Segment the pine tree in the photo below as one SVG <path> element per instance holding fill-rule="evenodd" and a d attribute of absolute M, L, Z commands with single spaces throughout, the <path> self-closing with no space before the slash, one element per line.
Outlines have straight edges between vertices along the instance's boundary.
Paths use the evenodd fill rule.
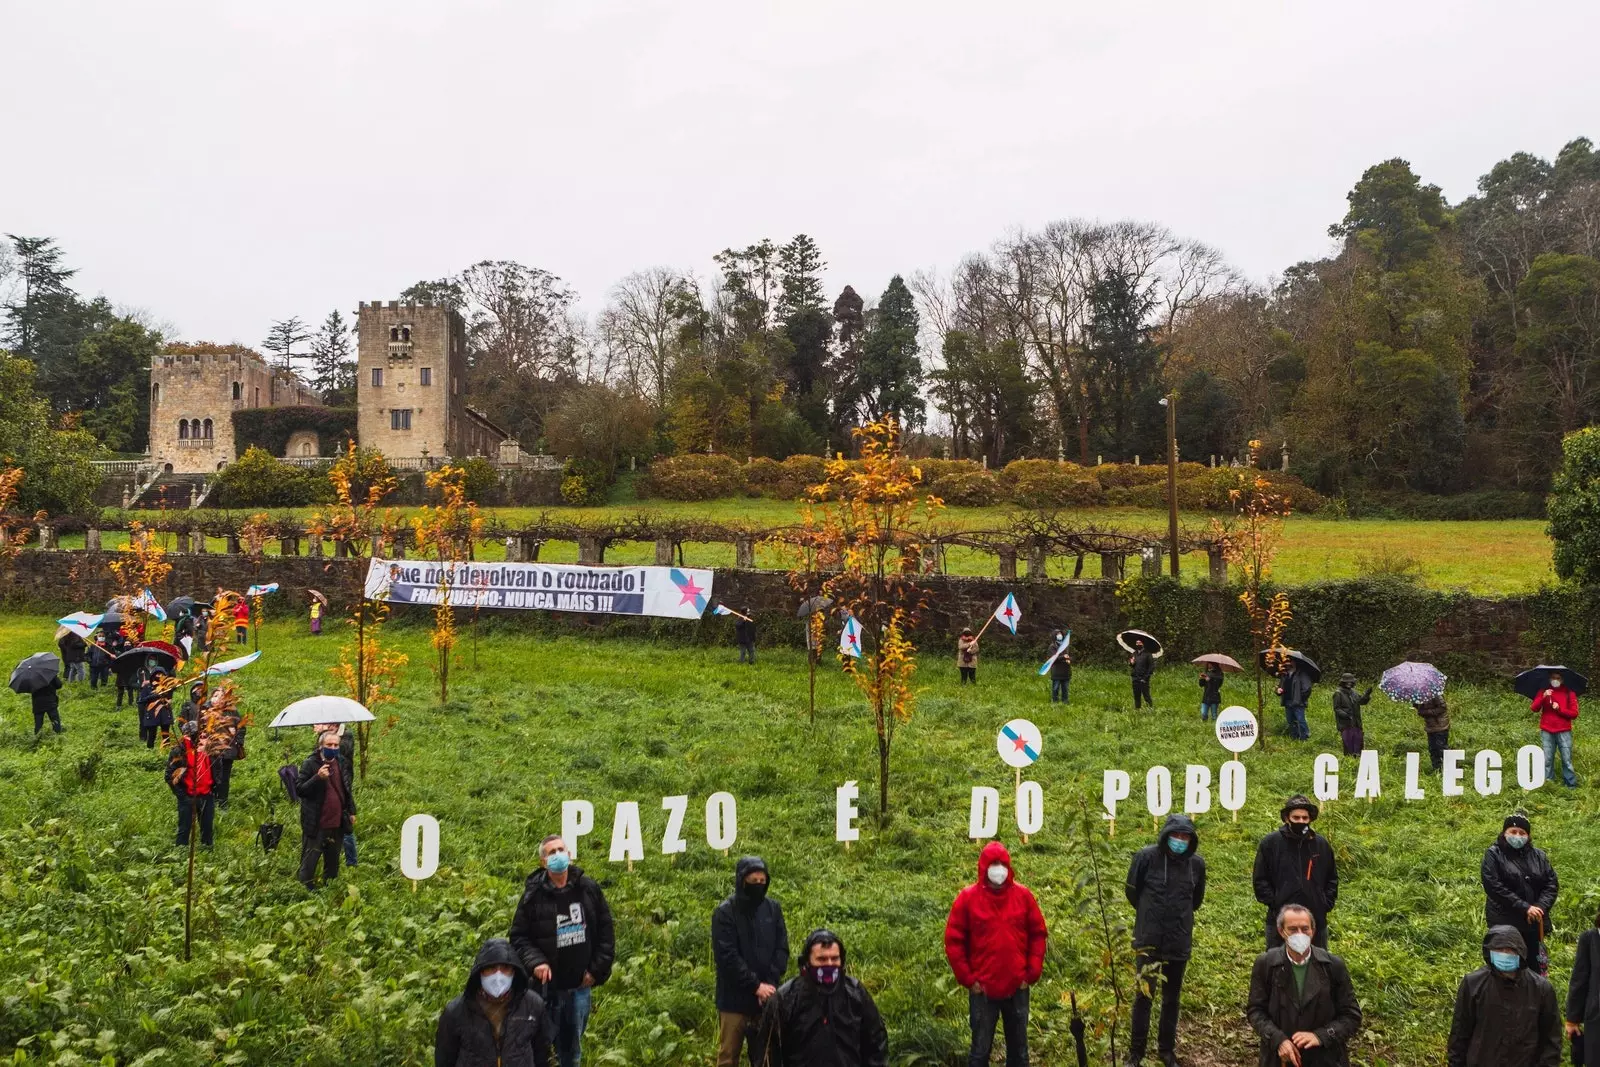
<path fill-rule="evenodd" d="M 903 428 L 919 425 L 925 416 L 925 404 L 920 395 L 923 377 L 918 338 L 920 324 L 914 298 L 900 275 L 894 275 L 869 318 L 857 372 L 862 398 L 867 410 L 868 421 L 881 421 L 892 416 Z"/>
<path fill-rule="evenodd" d="M 294 360 L 304 357 L 294 351 L 295 346 L 307 342 L 312 337 L 304 322 L 295 315 L 286 320 L 280 320 L 273 323 L 263 347 L 268 352 L 277 357 L 283 370 L 294 372 Z"/>
<path fill-rule="evenodd" d="M 355 362 L 352 358 L 349 338 L 350 328 L 338 310 L 332 310 L 322 323 L 311 343 L 313 384 L 322 394 L 324 402 L 334 406 L 353 403 L 355 398 Z"/>

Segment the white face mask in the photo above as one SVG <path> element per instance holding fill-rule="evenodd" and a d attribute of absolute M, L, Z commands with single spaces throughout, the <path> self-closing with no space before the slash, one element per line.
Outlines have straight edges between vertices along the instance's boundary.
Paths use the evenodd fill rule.
<path fill-rule="evenodd" d="M 1310 948 L 1312 943 L 1312 936 L 1302 933 L 1296 933 L 1287 937 L 1286 941 L 1288 948 L 1298 956 L 1304 956 Z"/>
<path fill-rule="evenodd" d="M 996 863 L 988 867 L 986 873 L 988 879 L 990 883 L 996 886 L 1001 886 L 1005 884 L 1009 872 L 1005 865 Z"/>
<path fill-rule="evenodd" d="M 511 989 L 513 982 L 513 975 L 499 973 L 481 975 L 481 985 L 484 991 L 491 997 L 498 998 L 504 995 Z"/>

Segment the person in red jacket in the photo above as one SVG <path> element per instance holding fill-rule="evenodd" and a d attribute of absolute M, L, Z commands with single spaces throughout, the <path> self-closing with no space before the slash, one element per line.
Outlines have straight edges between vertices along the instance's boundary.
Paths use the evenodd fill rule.
<path fill-rule="evenodd" d="M 212 765 L 210 755 L 196 744 L 197 723 L 185 722 L 182 726 L 181 742 L 171 747 L 166 772 L 167 782 L 177 798 L 178 814 L 176 844 L 181 847 L 189 844 L 191 828 L 197 821 L 200 829 L 200 843 L 209 849 L 213 845 L 214 807 Z"/>
<path fill-rule="evenodd" d="M 1532 701 L 1531 710 L 1540 714 L 1540 728 L 1546 768 L 1546 781 L 1553 780 L 1553 768 L 1556 755 L 1559 750 L 1564 784 L 1573 789 L 1579 784 L 1572 763 L 1572 725 L 1580 713 L 1576 695 L 1564 685 L 1563 676 L 1558 672 L 1552 672 L 1549 678 L 1549 685 Z"/>
<path fill-rule="evenodd" d="M 988 1065 L 997 1019 L 1004 1023 L 1007 1067 L 1028 1067 L 1027 1038 L 1029 987 L 1039 981 L 1046 951 L 1047 931 L 1043 915 L 1032 892 L 1015 881 L 1008 849 L 998 841 L 990 841 L 982 850 L 978 865 L 978 882 L 963 889 L 953 901 L 945 932 L 945 951 L 957 982 L 969 990 L 969 1020 L 972 1033 L 968 1067 Z"/>

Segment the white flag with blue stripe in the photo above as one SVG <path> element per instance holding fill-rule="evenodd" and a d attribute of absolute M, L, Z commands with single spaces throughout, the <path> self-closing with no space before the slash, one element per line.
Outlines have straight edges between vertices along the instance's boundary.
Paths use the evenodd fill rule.
<path fill-rule="evenodd" d="M 993 613 L 994 619 L 1000 622 L 1008 628 L 1012 634 L 1016 634 L 1018 624 L 1021 618 L 1021 613 L 1013 594 L 1009 593 Z"/>
<path fill-rule="evenodd" d="M 846 619 L 840 638 L 839 649 L 841 654 L 857 658 L 861 657 L 861 627 L 858 621 L 853 615 Z"/>
<path fill-rule="evenodd" d="M 1071 638 L 1071 631 L 1067 630 L 1058 646 L 1037 672 L 1041 676 L 1048 674 L 1054 663 L 1067 651 Z"/>

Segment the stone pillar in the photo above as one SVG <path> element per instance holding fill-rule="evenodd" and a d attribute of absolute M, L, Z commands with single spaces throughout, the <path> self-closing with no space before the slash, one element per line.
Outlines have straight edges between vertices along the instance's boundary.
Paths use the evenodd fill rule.
<path fill-rule="evenodd" d="M 505 538 L 505 554 L 507 562 L 522 562 L 524 558 L 524 541 L 521 535 L 512 534 Z"/>
<path fill-rule="evenodd" d="M 122 503 L 122 509 L 126 510 L 130 507 L 132 493 L 129 487 L 124 486 L 121 493 Z"/>
<path fill-rule="evenodd" d="M 1110 552 L 1101 552 L 1100 556 L 1101 564 L 1101 575 L 1103 579 L 1121 581 L 1124 576 L 1124 557 L 1122 553 Z"/>
<path fill-rule="evenodd" d="M 55 529 L 52 525 L 42 524 L 38 527 L 39 539 L 39 546 L 41 550 L 53 550 L 57 548 L 57 538 Z"/>
<path fill-rule="evenodd" d="M 999 560 L 999 577 L 1005 579 L 1015 579 L 1017 575 L 1018 550 L 1014 547 L 1003 547 L 996 550 Z"/>
<path fill-rule="evenodd" d="M 525 545 L 525 562 L 538 562 L 543 542 L 542 540 L 533 540 L 530 547 Z"/>
<path fill-rule="evenodd" d="M 207 552 L 206 535 L 203 531 L 199 530 L 191 531 L 191 551 L 196 554 L 204 554 Z"/>
<path fill-rule="evenodd" d="M 674 560 L 675 542 L 669 538 L 658 538 L 655 542 L 655 566 L 671 566 Z"/>
<path fill-rule="evenodd" d="M 1152 547 L 1146 547 L 1140 551 L 1141 561 L 1141 572 L 1144 577 L 1159 577 L 1161 573 L 1161 553 L 1159 549 Z"/>
<path fill-rule="evenodd" d="M 1047 578 L 1046 570 L 1047 556 L 1043 546 L 1029 546 L 1027 557 L 1028 577 L 1033 580 L 1043 580 Z"/>
<path fill-rule="evenodd" d="M 234 555 L 240 554 L 241 550 L 239 535 L 235 532 L 230 531 L 226 536 L 226 546 L 225 550 L 227 554 Z"/>
<path fill-rule="evenodd" d="M 737 569 L 755 569 L 755 540 L 752 536 L 742 535 L 736 538 L 735 542 L 736 558 L 735 565 Z"/>
<path fill-rule="evenodd" d="M 193 509 L 197 507 L 199 494 L 199 487 L 191 483 L 189 497 L 189 508 Z"/>
<path fill-rule="evenodd" d="M 280 554 L 285 557 L 294 556 L 299 556 L 300 552 L 300 540 L 298 536 L 282 536 L 280 539 Z"/>
<path fill-rule="evenodd" d="M 605 545 L 602 539 L 594 536 L 581 536 L 578 540 L 578 561 L 580 565 L 601 565 L 604 561 Z"/>
<path fill-rule="evenodd" d="M 93 552 L 97 552 L 101 551 L 101 532 L 98 528 L 90 527 L 85 530 L 85 551 Z"/>
<path fill-rule="evenodd" d="M 322 537 L 316 534 L 308 534 L 307 551 L 308 556 L 314 558 L 322 558 L 324 554 L 324 545 Z M 335 542 L 336 555 L 343 555 L 338 550 L 344 547 L 342 542 Z"/>
<path fill-rule="evenodd" d="M 1207 548 L 1209 567 L 1209 574 L 1211 579 L 1219 583 L 1227 583 L 1228 565 L 1226 556 L 1221 546 L 1213 545 Z"/>
<path fill-rule="evenodd" d="M 941 554 L 938 545 L 924 545 L 922 551 L 922 561 L 921 568 L 923 574 L 937 574 L 942 573 L 941 560 Z"/>

